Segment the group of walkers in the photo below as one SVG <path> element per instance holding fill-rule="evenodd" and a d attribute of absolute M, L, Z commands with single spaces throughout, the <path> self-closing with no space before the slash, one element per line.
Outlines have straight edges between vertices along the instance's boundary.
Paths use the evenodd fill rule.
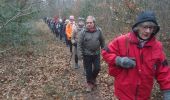
<path fill-rule="evenodd" d="M 75 23 L 74 16 L 70 15 L 68 23 L 66 20 L 61 24 L 66 26 L 62 28 L 64 36 L 62 35 L 71 52 L 76 52 L 74 53 L 75 59 L 75 70 L 81 66 L 78 63 L 79 60 L 83 60 L 83 66 L 86 73 L 86 83 L 87 81 L 86 90 L 87 92 L 91 92 L 97 87 L 96 80 L 101 68 L 100 62 L 101 58 L 100 55 L 102 55 L 104 60 L 108 65 L 108 74 L 114 77 L 114 93 L 118 100 L 149 100 L 150 98 L 154 82 L 154 79 L 156 79 L 160 86 L 161 92 L 162 90 L 164 100 L 170 100 L 170 67 L 168 64 L 167 59 L 162 46 L 161 42 L 156 39 L 156 34 L 159 32 L 160 28 L 159 24 L 157 22 L 156 17 L 153 11 L 143 11 L 138 14 L 135 24 L 132 27 L 132 31 L 115 38 L 105 46 L 105 40 L 104 35 L 101 28 L 96 25 L 96 20 L 94 16 L 87 16 L 86 20 L 79 18 L 77 23 Z M 75 49 L 72 51 L 72 47 Z M 53 32 L 56 33 L 56 31 Z"/>
<path fill-rule="evenodd" d="M 64 42 L 66 43 L 67 41 L 65 31 L 66 24 L 70 21 L 65 19 L 67 18 L 65 18 L 61 19 L 63 18 L 59 18 L 56 16 L 53 18 L 46 17 L 43 19 L 45 23 L 46 23 L 53 34 L 55 34 L 56 38 L 58 38 Z"/>
<path fill-rule="evenodd" d="M 75 66 L 73 67 L 76 69 L 80 68 L 78 61 L 83 60 L 83 66 L 87 82 L 86 89 L 87 92 L 89 92 L 93 90 L 97 85 L 96 84 L 96 79 L 100 70 L 100 52 L 101 48 L 104 48 L 105 43 L 103 34 L 101 28 L 98 27 L 95 22 L 96 22 L 95 17 L 93 16 L 88 16 L 86 19 L 86 23 L 84 18 L 80 17 L 77 19 L 77 23 L 76 24 L 75 19 L 73 15 L 70 15 L 67 23 L 67 20 L 63 21 L 58 21 L 51 19 L 44 19 L 53 33 L 62 40 L 62 37 L 70 51 L 70 53 L 73 53 Z M 57 31 L 60 30 L 62 31 Z"/>

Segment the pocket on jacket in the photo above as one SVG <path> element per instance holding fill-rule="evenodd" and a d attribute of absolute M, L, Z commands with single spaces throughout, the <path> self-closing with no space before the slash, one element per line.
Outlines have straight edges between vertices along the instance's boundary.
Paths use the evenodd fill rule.
<path fill-rule="evenodd" d="M 148 64 L 144 66 L 146 67 L 145 70 L 146 68 L 148 69 L 143 71 L 145 71 L 144 75 L 145 73 L 147 77 L 149 75 L 154 76 L 156 71 L 157 65 L 158 57 L 148 57 L 147 61 L 146 59 L 145 62 L 149 62 L 145 64 Z"/>
<path fill-rule="evenodd" d="M 112 77 L 117 77 L 121 72 L 122 70 L 119 68 L 115 66 L 110 66 L 109 64 L 109 75 L 114 76 Z"/>

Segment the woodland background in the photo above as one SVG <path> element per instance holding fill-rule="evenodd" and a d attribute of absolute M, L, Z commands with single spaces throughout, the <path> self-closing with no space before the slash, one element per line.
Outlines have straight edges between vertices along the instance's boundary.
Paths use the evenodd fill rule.
<path fill-rule="evenodd" d="M 51 17 L 58 16 L 62 18 L 64 17 L 68 18 L 70 14 L 71 15 L 75 15 L 75 18 L 82 17 L 86 18 L 89 14 L 95 16 L 97 23 L 102 29 L 104 34 L 107 41 L 108 42 L 114 37 L 121 33 L 130 31 L 132 26 L 139 11 L 145 10 L 147 9 L 152 10 L 156 13 L 159 25 L 160 25 L 161 29 L 157 37 L 162 42 L 164 46 L 164 50 L 167 55 L 169 63 L 170 61 L 170 20 L 170 15 L 169 17 L 170 9 L 170 0 L 0 0 L 0 92 L 0 99 L 5 100 L 22 99 L 27 100 L 32 99 L 41 100 L 45 99 L 52 100 L 91 100 L 95 100 L 95 97 L 100 97 L 101 100 L 114 100 L 113 93 L 113 80 L 107 74 L 107 65 L 102 61 L 102 70 L 99 76 L 99 83 L 100 89 L 92 94 L 85 94 L 83 90 L 83 86 L 79 79 L 80 78 L 85 78 L 72 69 L 69 64 L 68 59 L 70 56 L 66 46 L 55 38 L 55 37 L 50 31 L 47 26 L 42 20 L 42 18 L 47 17 Z M 152 96 L 152 100 L 161 100 L 162 96 L 158 87 L 158 85 L 155 85 Z"/>

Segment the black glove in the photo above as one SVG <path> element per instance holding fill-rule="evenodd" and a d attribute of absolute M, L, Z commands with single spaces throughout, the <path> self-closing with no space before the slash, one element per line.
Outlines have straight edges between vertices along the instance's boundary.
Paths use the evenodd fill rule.
<path fill-rule="evenodd" d="M 116 65 L 121 67 L 124 68 L 128 68 L 126 69 L 131 68 L 132 68 L 136 66 L 136 64 L 135 60 L 132 59 L 128 57 L 121 57 L 117 56 L 115 60 Z"/>
<path fill-rule="evenodd" d="M 74 46 L 77 46 L 77 43 L 75 42 L 71 44 Z"/>

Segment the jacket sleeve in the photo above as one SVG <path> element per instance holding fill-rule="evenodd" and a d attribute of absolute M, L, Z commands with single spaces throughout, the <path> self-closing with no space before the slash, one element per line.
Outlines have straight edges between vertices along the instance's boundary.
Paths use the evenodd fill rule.
<path fill-rule="evenodd" d="M 118 40 L 116 39 L 112 41 L 106 46 L 102 49 L 102 55 L 104 60 L 109 64 L 114 65 L 115 63 L 115 59 L 118 54 L 119 54 L 118 51 Z"/>
<path fill-rule="evenodd" d="M 156 78 L 160 86 L 161 90 L 170 90 L 170 66 L 168 65 L 168 61 L 167 60 L 164 52 L 163 51 L 162 46 L 161 44 L 161 49 L 159 50 L 160 52 L 160 59 L 156 65 L 156 69 L 157 67 L 156 72 Z"/>
<path fill-rule="evenodd" d="M 78 56 L 79 58 L 82 57 L 83 49 L 83 39 L 84 41 L 83 36 L 83 31 L 80 31 L 80 33 L 78 33 L 78 37 L 77 48 Z"/>
<path fill-rule="evenodd" d="M 116 77 L 122 70 L 121 68 L 116 66 L 115 61 L 116 56 L 120 54 L 119 53 L 118 50 L 119 52 L 119 47 L 118 40 L 116 39 L 112 41 L 107 45 L 108 46 L 102 49 L 102 54 L 103 58 L 106 62 L 107 63 L 108 63 L 109 68 L 108 66 L 108 71 L 109 75 Z"/>
<path fill-rule="evenodd" d="M 66 29 L 65 30 L 67 38 L 68 38 L 69 28 L 69 22 L 66 26 Z"/>
<path fill-rule="evenodd" d="M 76 33 L 77 33 L 76 28 L 75 28 L 72 33 L 71 36 L 71 42 L 74 43 L 75 43 L 75 39 Z"/>
<path fill-rule="evenodd" d="M 69 22 L 66 26 L 66 35 L 68 40 L 72 39 L 71 38 L 71 24 Z"/>
<path fill-rule="evenodd" d="M 100 30 L 101 33 L 100 38 L 100 44 L 101 48 L 104 48 L 105 44 L 105 41 L 104 36 L 102 31 Z"/>

